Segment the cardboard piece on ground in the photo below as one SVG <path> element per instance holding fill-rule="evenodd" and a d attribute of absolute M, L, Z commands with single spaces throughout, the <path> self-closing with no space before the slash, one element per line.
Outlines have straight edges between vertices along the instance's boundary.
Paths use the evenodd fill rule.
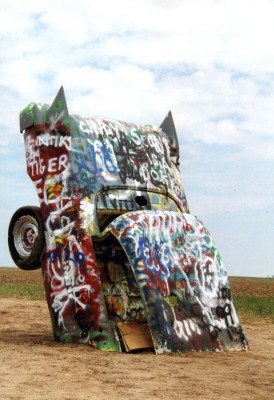
<path fill-rule="evenodd" d="M 123 340 L 124 345 L 127 352 L 140 349 L 148 349 L 154 347 L 151 335 L 149 328 L 147 324 L 141 324 L 134 322 L 118 322 L 117 325 Z"/>

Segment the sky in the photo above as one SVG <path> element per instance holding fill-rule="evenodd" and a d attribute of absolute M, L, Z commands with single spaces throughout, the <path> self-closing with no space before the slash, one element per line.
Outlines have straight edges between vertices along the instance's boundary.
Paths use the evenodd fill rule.
<path fill-rule="evenodd" d="M 23 0 L 0 0 L 0 234 L 0 266 L 15 266 L 8 252 L 7 233 L 9 222 L 16 209 L 25 205 L 38 205 L 38 199 L 32 183 L 27 175 L 23 139 L 19 129 L 19 112 L 33 101 L 51 104 L 61 85 L 64 85 L 69 113 L 113 118 L 140 124 L 160 125 L 168 111 L 172 110 L 180 145 L 182 178 L 191 213 L 199 217 L 209 230 L 221 255 L 229 275 L 265 277 L 274 275 L 274 65 L 274 0 L 268 0 L 80 0 Z"/>

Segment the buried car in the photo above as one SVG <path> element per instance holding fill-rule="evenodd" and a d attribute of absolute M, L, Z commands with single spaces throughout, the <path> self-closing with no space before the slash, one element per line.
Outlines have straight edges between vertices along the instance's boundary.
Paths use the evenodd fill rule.
<path fill-rule="evenodd" d="M 89 343 L 99 349 L 113 351 L 129 351 L 139 349 L 154 349 L 156 353 L 210 350 L 214 351 L 247 349 L 247 342 L 233 304 L 227 273 L 209 232 L 197 218 L 190 214 L 179 170 L 179 145 L 171 112 L 167 115 L 160 127 L 143 126 L 110 119 L 92 118 L 69 114 L 62 86 L 51 106 L 33 102 L 20 113 L 20 130 L 24 136 L 27 171 L 37 190 L 40 207 L 22 207 L 15 212 L 10 223 L 8 237 L 11 256 L 18 267 L 25 270 L 41 268 L 54 336 L 60 342 Z"/>

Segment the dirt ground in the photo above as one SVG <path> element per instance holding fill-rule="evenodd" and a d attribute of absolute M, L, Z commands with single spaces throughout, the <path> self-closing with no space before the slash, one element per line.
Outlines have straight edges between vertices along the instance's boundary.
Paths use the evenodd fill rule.
<path fill-rule="evenodd" d="M 253 321 L 241 321 L 250 344 L 250 351 L 245 352 L 156 355 L 152 353 L 132 354 L 103 352 L 86 345 L 65 345 L 54 343 L 46 301 L 32 301 L 21 299 L 2 298 L 0 302 L 0 400 L 11 400 L 60 399 L 64 400 L 79 399 L 176 399 L 274 399 L 274 324 L 264 318 Z"/>

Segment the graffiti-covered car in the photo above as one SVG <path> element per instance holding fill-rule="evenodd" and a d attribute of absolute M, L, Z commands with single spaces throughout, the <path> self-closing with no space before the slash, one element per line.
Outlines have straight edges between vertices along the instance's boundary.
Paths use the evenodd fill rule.
<path fill-rule="evenodd" d="M 147 125 L 143 126 L 110 119 L 92 118 L 69 114 L 62 87 L 51 105 L 30 103 L 20 114 L 20 129 L 24 137 L 27 171 L 37 190 L 40 207 L 21 207 L 12 217 L 9 228 L 9 246 L 12 257 L 18 267 L 28 271 L 41 267 L 54 336 L 60 342 L 89 343 L 99 349 L 113 351 L 127 351 L 152 348 L 157 353 L 186 351 L 247 349 L 247 342 L 234 308 L 226 270 L 209 232 L 197 218 L 190 214 L 179 170 L 179 145 L 171 112 L 164 120 L 159 128 Z"/>

